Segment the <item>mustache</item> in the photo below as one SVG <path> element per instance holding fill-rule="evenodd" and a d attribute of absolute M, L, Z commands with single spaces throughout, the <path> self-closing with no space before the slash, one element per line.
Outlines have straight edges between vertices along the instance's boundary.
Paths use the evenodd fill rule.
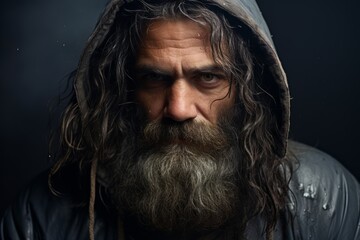
<path fill-rule="evenodd" d="M 221 126 L 197 120 L 188 120 L 180 123 L 170 119 L 163 119 L 159 121 L 148 122 L 143 129 L 143 134 L 141 138 L 142 145 L 151 148 L 158 148 L 176 144 L 185 146 L 194 149 L 202 150 L 207 149 L 207 151 L 216 151 L 223 148 L 224 146 L 228 145 L 229 141 L 226 136 L 227 136 Z"/>

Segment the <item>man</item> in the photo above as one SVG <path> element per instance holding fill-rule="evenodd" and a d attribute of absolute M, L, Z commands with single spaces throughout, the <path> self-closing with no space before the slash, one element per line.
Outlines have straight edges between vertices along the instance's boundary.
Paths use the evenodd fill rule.
<path fill-rule="evenodd" d="M 74 77 L 73 97 L 63 116 L 58 160 L 49 173 L 49 187 L 44 176 L 39 178 L 20 198 L 13 208 L 6 213 L 1 223 L 1 239 L 286 239 L 359 239 L 360 190 L 357 181 L 339 164 L 327 155 L 307 146 L 287 141 L 289 125 L 289 94 L 285 75 L 275 51 L 269 32 L 255 2 L 250 0 L 228 1 L 124 1 L 113 0 L 109 4 L 88 42 Z"/>

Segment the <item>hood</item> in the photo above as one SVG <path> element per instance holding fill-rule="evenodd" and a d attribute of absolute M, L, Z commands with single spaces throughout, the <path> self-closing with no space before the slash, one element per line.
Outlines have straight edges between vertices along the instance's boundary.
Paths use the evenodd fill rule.
<path fill-rule="evenodd" d="M 251 38 L 252 49 L 256 49 L 256 53 L 257 59 L 261 63 L 269 74 L 266 80 L 269 86 L 270 92 L 275 101 L 274 109 L 270 109 L 276 116 L 278 127 L 280 131 L 278 136 L 273 136 L 277 143 L 275 151 L 279 157 L 284 157 L 286 153 L 288 137 L 290 112 L 289 108 L 290 104 L 290 98 L 286 76 L 278 56 L 268 28 L 255 0 L 214 0 L 209 2 L 216 5 L 227 12 L 238 20 L 240 25 L 245 27 Z M 89 39 L 80 60 L 75 78 L 75 87 L 76 95 L 80 110 L 83 113 L 87 112 L 89 104 L 85 97 L 88 96 L 89 72 L 90 59 L 96 49 L 102 44 L 110 30 L 118 12 L 121 11 L 123 5 L 137 0 L 111 0 L 108 4 L 95 29 Z"/>

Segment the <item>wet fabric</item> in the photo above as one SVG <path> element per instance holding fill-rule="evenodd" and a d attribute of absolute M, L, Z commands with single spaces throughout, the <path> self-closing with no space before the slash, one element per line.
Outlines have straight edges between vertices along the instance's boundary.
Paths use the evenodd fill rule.
<path fill-rule="evenodd" d="M 286 76 L 273 44 L 270 33 L 255 0 L 214 0 L 209 2 L 226 11 L 238 21 L 238 27 L 249 33 L 252 45 L 257 50 L 252 52 L 264 67 L 264 71 L 270 74 L 267 79 L 276 105 L 272 111 L 277 118 L 277 124 L 280 130 L 279 136 L 274 136 L 278 144 L 275 150 L 278 156 L 282 157 L 286 155 L 293 160 L 295 169 L 292 178 L 288 181 L 291 190 L 288 194 L 289 200 L 286 207 L 288 211 L 284 212 L 279 219 L 274 234 L 274 239 L 284 240 L 301 239 L 340 239 L 344 240 L 353 239 L 360 239 L 360 187 L 355 178 L 335 160 L 326 154 L 308 146 L 288 141 L 290 106 L 290 96 Z M 64 194 L 57 196 L 50 192 L 47 179 L 47 172 L 41 176 L 20 196 L 18 200 L 11 208 L 7 210 L 0 224 L 0 239 L 89 239 L 88 227 L 89 223 L 88 203 L 79 203 L 72 194 Z M 90 60 L 96 50 L 105 40 L 116 17 L 123 5 L 134 1 L 111 0 L 90 37 L 80 60 L 74 83 L 80 111 L 85 113 L 89 106 L 86 100 L 88 94 Z M 97 191 L 95 206 L 95 239 L 119 239 L 115 211 L 107 205 L 101 192 Z M 265 239 L 264 230 L 265 224 L 261 216 L 257 216 L 249 222 L 245 232 L 247 239 Z M 145 233 L 125 229 L 125 239 L 159 239 L 159 236 L 152 236 Z M 229 239 L 230 233 L 226 230 L 218 230 L 200 239 Z M 191 239 L 187 236 L 165 236 L 164 239 Z"/>

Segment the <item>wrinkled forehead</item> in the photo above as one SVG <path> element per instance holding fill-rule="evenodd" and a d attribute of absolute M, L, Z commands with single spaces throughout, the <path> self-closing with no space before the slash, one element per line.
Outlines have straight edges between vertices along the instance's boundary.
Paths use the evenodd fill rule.
<path fill-rule="evenodd" d="M 142 49 L 161 49 L 165 47 L 178 50 L 172 52 L 179 52 L 179 56 L 182 55 L 191 54 L 191 51 L 197 52 L 199 51 L 204 51 L 216 62 L 220 65 L 225 65 L 224 58 L 229 58 L 229 54 L 227 40 L 227 36 L 222 36 L 223 32 L 212 32 L 213 27 L 203 19 L 201 21 L 197 19 L 196 20 L 185 17 L 178 17 L 180 18 L 163 19 L 156 19 L 148 22 L 145 29 L 143 31 L 137 50 L 137 57 L 138 57 Z"/>
<path fill-rule="evenodd" d="M 169 46 L 180 49 L 188 47 L 195 43 L 200 44 L 205 48 L 205 46 L 209 46 L 210 40 L 210 30 L 208 26 L 200 24 L 189 19 L 185 18 L 180 19 L 160 20 L 154 20 L 149 23 L 143 35 L 142 41 L 141 45 L 143 46 L 152 48 L 161 47 L 161 44 L 166 44 Z"/>

